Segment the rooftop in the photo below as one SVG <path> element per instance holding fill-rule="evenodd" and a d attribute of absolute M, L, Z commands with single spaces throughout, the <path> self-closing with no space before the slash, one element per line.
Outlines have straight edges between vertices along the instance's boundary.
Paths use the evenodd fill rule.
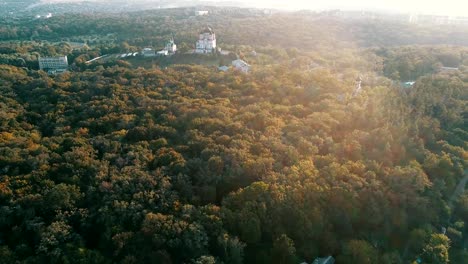
<path fill-rule="evenodd" d="M 441 67 L 441 70 L 451 71 L 455 71 L 460 69 L 457 67 Z"/>
<path fill-rule="evenodd" d="M 219 69 L 219 70 L 224 72 L 229 70 L 229 67 L 227 66 L 221 66 L 217 68 Z"/>
<path fill-rule="evenodd" d="M 214 32 L 211 28 L 207 26 L 207 27 L 200 32 L 202 34 L 207 33 L 214 34 Z"/>
<path fill-rule="evenodd" d="M 250 66 L 248 63 L 243 60 L 239 59 L 232 61 L 233 66 L 234 65 L 245 66 Z"/>

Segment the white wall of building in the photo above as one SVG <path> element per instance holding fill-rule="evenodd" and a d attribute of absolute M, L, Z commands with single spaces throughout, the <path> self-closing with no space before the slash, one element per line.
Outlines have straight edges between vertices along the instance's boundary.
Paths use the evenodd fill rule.
<path fill-rule="evenodd" d="M 209 28 L 206 29 L 200 33 L 198 41 L 196 43 L 196 48 L 195 52 L 198 53 L 212 53 L 216 48 L 216 36 L 214 32 Z"/>
<path fill-rule="evenodd" d="M 248 73 L 250 70 L 251 66 L 243 60 L 238 59 L 233 61 L 232 62 L 233 67 L 245 73 Z"/>
<path fill-rule="evenodd" d="M 39 67 L 41 70 L 56 71 L 60 72 L 61 71 L 66 71 L 68 67 L 68 61 L 67 56 L 62 56 L 64 57 L 45 57 L 39 58 Z"/>

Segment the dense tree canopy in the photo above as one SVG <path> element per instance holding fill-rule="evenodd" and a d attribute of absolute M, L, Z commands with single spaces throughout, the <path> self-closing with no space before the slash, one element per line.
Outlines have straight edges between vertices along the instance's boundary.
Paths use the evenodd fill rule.
<path fill-rule="evenodd" d="M 254 66 L 250 75 L 234 71 L 220 72 L 214 67 L 180 64 L 163 67 L 144 68 L 125 61 L 83 65 L 79 56 L 92 57 L 103 53 L 103 46 L 74 50 L 65 44 L 10 43 L 1 45 L 0 88 L 0 263 L 260 263 L 296 263 L 310 261 L 319 256 L 334 255 L 339 263 L 408 263 L 419 259 L 427 263 L 463 263 L 467 235 L 468 199 L 466 195 L 452 196 L 465 172 L 467 157 L 466 104 L 468 96 L 468 76 L 465 47 L 391 47 L 364 49 L 349 46 L 333 32 L 336 21 L 323 21 L 311 28 L 297 22 L 295 16 L 278 14 L 271 17 L 244 16 L 218 25 L 222 41 L 233 48 Z M 50 32 L 39 31 L 49 37 L 79 35 L 91 27 L 97 32 L 119 31 L 124 38 L 131 28 L 145 36 L 180 29 L 176 36 L 189 39 L 206 18 L 187 26 L 184 33 L 177 9 L 166 18 L 145 13 L 141 18 L 131 17 L 121 23 L 113 17 L 87 19 L 77 15 L 70 17 L 76 27 L 65 32 L 58 22 L 71 23 L 63 17 L 56 18 L 57 26 L 49 25 Z M 31 64 L 35 59 L 9 60 L 8 54 L 75 54 L 73 71 L 51 77 Z M 332 33 L 310 45 L 283 47 L 284 36 L 273 29 L 281 24 L 297 41 L 330 29 Z M 411 89 L 403 88 L 392 80 L 418 79 Z M 163 18 L 176 23 L 166 31 L 154 26 Z M 17 25 L 25 38 L 39 25 Z M 128 39 L 128 45 L 137 47 L 144 46 L 149 39 Z M 459 67 L 458 71 L 436 72 L 441 65 Z M 241 30 L 239 21 L 262 25 Z M 355 92 L 357 76 L 362 76 L 362 90 Z M 97 28 L 97 21 L 105 21 Z"/>

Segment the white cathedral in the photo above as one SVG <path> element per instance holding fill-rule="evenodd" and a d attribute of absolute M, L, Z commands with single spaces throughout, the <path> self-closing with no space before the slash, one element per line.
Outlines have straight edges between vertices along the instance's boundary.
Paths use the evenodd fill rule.
<path fill-rule="evenodd" d="M 202 31 L 200 32 L 199 39 L 196 43 L 196 46 L 195 53 L 205 54 L 214 52 L 216 48 L 216 37 L 214 32 L 211 28 L 207 27 Z"/>

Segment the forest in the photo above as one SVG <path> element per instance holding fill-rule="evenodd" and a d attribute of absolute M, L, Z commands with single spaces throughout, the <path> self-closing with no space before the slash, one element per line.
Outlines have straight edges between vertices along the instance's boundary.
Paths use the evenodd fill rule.
<path fill-rule="evenodd" d="M 272 263 L 312 263 L 316 257 L 333 256 L 338 264 L 468 263 L 468 193 L 463 192 L 467 161 L 468 27 L 418 26 L 392 21 L 346 20 L 302 12 L 265 15 L 258 11 L 220 8 L 205 17 L 187 17 L 188 9 L 172 9 L 120 14 L 71 14 L 40 21 L 18 20 L 0 25 L 0 263 L 182 263 L 205 264 Z M 172 34 L 183 51 L 193 46 L 199 30 L 208 23 L 215 28 L 220 46 L 233 51 L 253 66 L 248 75 L 234 70 L 222 72 L 215 67 L 191 64 L 144 67 L 122 60 L 84 64 L 86 60 L 104 54 L 137 50 L 149 45 L 162 45 Z M 50 75 L 37 69 L 38 56 L 68 55 L 71 71 L 58 75 Z M 74 48 L 66 41 L 94 35 L 116 34 L 116 41 L 91 43 L 81 48 Z M 400 82 L 416 81 L 411 88 L 403 88 Z M 362 79 L 362 89 L 356 90 L 356 78 Z"/>

